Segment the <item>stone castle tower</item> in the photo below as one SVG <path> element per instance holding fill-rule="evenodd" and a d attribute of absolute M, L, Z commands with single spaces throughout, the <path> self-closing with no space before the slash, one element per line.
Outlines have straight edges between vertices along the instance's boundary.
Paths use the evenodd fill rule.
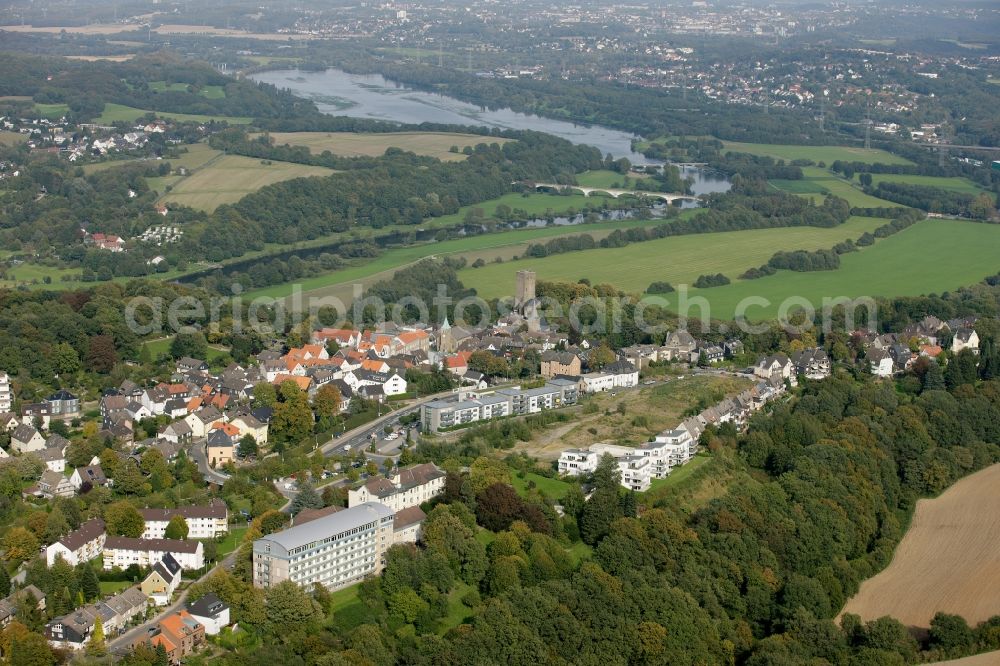
<path fill-rule="evenodd" d="M 521 270 L 517 272 L 517 278 L 516 291 L 514 305 L 515 309 L 522 310 L 528 303 L 536 298 L 535 287 L 536 289 L 536 276 L 535 272 L 526 270 Z"/>

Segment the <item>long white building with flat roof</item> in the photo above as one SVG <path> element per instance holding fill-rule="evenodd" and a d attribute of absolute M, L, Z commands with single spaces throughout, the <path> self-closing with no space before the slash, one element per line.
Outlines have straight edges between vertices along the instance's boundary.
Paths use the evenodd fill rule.
<path fill-rule="evenodd" d="M 319 583 L 332 591 L 359 582 L 382 571 L 385 553 L 394 543 L 394 512 L 389 506 L 376 502 L 368 502 L 351 508 L 335 512 L 256 540 L 253 545 L 253 584 L 261 588 L 267 588 L 289 579 L 303 587 Z"/>

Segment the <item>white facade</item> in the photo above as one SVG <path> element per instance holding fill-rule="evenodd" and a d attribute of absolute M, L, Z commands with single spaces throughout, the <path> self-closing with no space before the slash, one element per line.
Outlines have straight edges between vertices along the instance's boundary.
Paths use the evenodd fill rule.
<path fill-rule="evenodd" d="M 637 386 L 639 381 L 639 373 L 637 371 L 618 373 L 602 373 L 598 372 L 585 374 L 580 377 L 580 388 L 583 393 L 594 393 L 607 391 L 618 388 L 629 388 Z"/>
<path fill-rule="evenodd" d="M 443 493 L 445 486 L 446 474 L 432 464 L 428 463 L 401 470 L 390 479 L 382 477 L 373 478 L 358 488 L 350 490 L 348 494 L 348 507 L 354 507 L 370 502 L 379 502 L 389 507 L 396 513 L 410 507 L 417 507 Z"/>
<path fill-rule="evenodd" d="M 318 582 L 333 591 L 358 582 L 381 571 L 384 564 L 384 554 L 393 543 L 393 511 L 385 505 L 375 502 L 371 502 L 334 513 L 256 540 L 253 545 L 253 582 L 256 587 L 268 588 L 288 579 L 306 588 Z"/>
<path fill-rule="evenodd" d="M 0 372 L 0 412 L 10 412 L 13 404 L 13 393 L 9 376 L 6 372 Z"/>
<path fill-rule="evenodd" d="M 183 517 L 189 529 L 187 539 L 213 539 L 221 535 L 227 534 L 229 530 L 227 506 L 220 500 L 215 500 L 208 506 L 189 506 L 172 509 L 145 509 L 140 511 L 145 522 L 145 529 L 142 539 L 162 539 L 171 518 L 177 514 Z"/>
<path fill-rule="evenodd" d="M 596 469 L 600 455 L 594 451 L 578 449 L 569 449 L 562 452 L 558 461 L 558 473 L 575 476 L 583 474 L 593 473 Z"/>
<path fill-rule="evenodd" d="M 72 566 L 94 559 L 102 554 L 106 538 L 105 526 L 102 519 L 93 519 L 84 523 L 80 527 L 46 548 L 46 561 L 49 568 L 53 565 L 56 559 L 60 557 Z"/>
<path fill-rule="evenodd" d="M 198 541 L 183 541 L 167 539 L 136 539 L 124 537 L 110 537 L 105 540 L 103 555 L 103 566 L 105 570 L 110 570 L 116 566 L 123 569 L 134 563 L 142 567 L 150 567 L 161 559 L 164 553 L 170 553 L 180 566 L 186 570 L 198 569 L 204 566 L 203 545 Z"/>

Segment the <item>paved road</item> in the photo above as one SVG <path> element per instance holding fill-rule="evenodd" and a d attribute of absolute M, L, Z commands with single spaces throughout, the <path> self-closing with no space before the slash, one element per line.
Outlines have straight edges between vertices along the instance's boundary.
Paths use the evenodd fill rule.
<path fill-rule="evenodd" d="M 207 458 L 207 440 L 201 438 L 188 446 L 187 452 L 191 459 L 195 461 L 199 470 L 207 481 L 214 483 L 221 486 L 229 477 L 227 474 L 214 470 L 209 466 Z"/>
<path fill-rule="evenodd" d="M 430 395 L 409 402 L 397 410 L 388 413 L 370 422 L 353 429 L 321 445 L 320 449 L 325 456 L 338 455 L 345 455 L 345 445 L 351 445 L 351 452 L 356 451 L 360 445 L 367 455 L 371 456 L 374 454 L 367 454 L 367 449 L 372 433 L 381 433 L 385 425 L 403 416 L 417 411 L 426 403 L 451 396 L 454 393 L 451 390 Z"/>

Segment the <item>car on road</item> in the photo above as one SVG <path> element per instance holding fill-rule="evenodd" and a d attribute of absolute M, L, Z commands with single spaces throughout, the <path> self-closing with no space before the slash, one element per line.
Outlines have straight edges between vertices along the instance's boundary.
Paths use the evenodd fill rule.
<path fill-rule="evenodd" d="M 350 451 L 352 447 L 350 444 L 347 444 L 342 448 L 346 451 Z"/>

